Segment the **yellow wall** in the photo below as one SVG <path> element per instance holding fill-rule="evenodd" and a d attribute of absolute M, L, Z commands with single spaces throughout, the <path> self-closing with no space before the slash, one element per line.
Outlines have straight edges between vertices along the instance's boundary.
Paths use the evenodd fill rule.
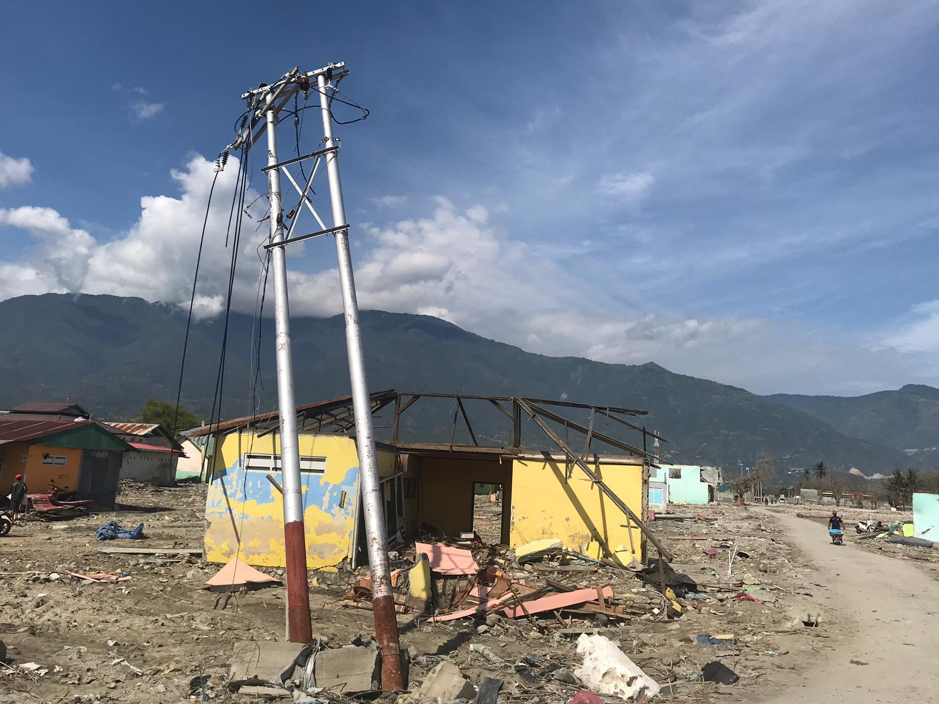
<path fill-rule="evenodd" d="M 30 493 L 46 493 L 49 488 L 49 482 L 53 480 L 60 489 L 74 491 L 77 487 L 82 450 L 62 447 L 47 447 L 43 445 L 31 445 L 25 441 L 0 445 L 0 458 L 2 458 L 3 468 L 0 478 L 0 491 L 7 495 L 17 473 L 22 474 Z M 49 454 L 66 457 L 66 464 L 58 466 L 42 464 L 43 454 Z"/>
<path fill-rule="evenodd" d="M 206 514 L 208 525 L 204 540 L 207 559 L 212 562 L 227 562 L 238 553 L 246 563 L 263 566 L 284 566 L 283 498 L 261 471 L 243 472 L 240 459 L 247 453 L 280 454 L 279 436 L 271 434 L 255 438 L 252 433 L 236 433 L 222 437 L 213 460 L 213 471 L 208 492 Z M 326 474 L 303 474 L 303 505 L 308 567 L 312 569 L 335 567 L 349 557 L 358 499 L 358 458 L 354 439 L 336 436 L 301 434 L 299 438 L 300 456 L 326 457 Z M 394 472 L 394 453 L 378 449 L 379 472 L 383 477 Z M 282 485 L 280 471 L 274 477 Z"/>
<path fill-rule="evenodd" d="M 630 542 L 626 516 L 610 502 L 576 465 L 570 479 L 566 479 L 566 466 L 563 458 L 541 460 L 517 459 L 513 462 L 513 485 L 511 546 L 516 547 L 543 538 L 559 538 L 567 548 L 576 549 L 593 541 L 600 542 L 605 556 L 613 556 L 622 545 L 628 552 L 616 556 L 629 558 Z M 639 461 L 635 464 L 597 464 L 595 460 L 590 467 L 618 497 L 640 517 L 644 514 L 648 469 Z M 643 557 L 641 532 L 633 523 L 633 556 L 641 561 Z"/>
<path fill-rule="evenodd" d="M 503 484 L 505 491 L 504 503 L 510 506 L 512 469 L 511 461 L 465 459 L 440 457 L 421 457 L 420 462 L 418 494 L 421 508 L 421 521 L 447 534 L 473 531 L 474 493 L 474 482 Z M 503 534 L 507 536 L 510 517 L 506 511 L 503 522 Z"/>

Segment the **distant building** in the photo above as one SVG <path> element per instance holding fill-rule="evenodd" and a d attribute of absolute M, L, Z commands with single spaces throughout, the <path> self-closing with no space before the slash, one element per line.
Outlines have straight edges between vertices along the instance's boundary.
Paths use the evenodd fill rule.
<path fill-rule="evenodd" d="M 661 464 L 658 468 L 650 466 L 650 487 L 652 482 L 665 482 L 668 487 L 668 495 L 667 502 L 672 503 L 695 504 L 706 504 L 714 500 L 717 489 L 722 481 L 720 468 L 704 467 L 697 465 L 671 465 Z"/>
<path fill-rule="evenodd" d="M 88 420 L 87 412 L 79 406 L 71 404 L 22 404 L 9 413 L 0 415 L 0 493 L 8 494 L 16 474 L 22 474 L 31 493 L 47 493 L 52 483 L 64 491 L 76 491 L 80 498 L 92 499 L 99 507 L 112 507 L 115 502 L 123 455 L 131 446 L 103 425 Z"/>
<path fill-rule="evenodd" d="M 157 424 L 118 422 L 107 422 L 109 427 L 131 446 L 132 450 L 125 454 L 120 478 L 164 486 L 175 483 L 178 458 L 183 454 L 183 448 L 163 427 Z"/>

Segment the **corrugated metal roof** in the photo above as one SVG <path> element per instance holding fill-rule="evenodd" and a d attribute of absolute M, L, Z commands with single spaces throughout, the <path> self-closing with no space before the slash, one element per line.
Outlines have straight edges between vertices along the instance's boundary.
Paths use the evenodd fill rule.
<path fill-rule="evenodd" d="M 124 433 L 133 435 L 142 436 L 146 435 L 158 428 L 158 424 L 120 422 L 107 422 L 107 424 L 119 430 Z"/>
<path fill-rule="evenodd" d="M 10 442 L 31 440 L 73 428 L 88 425 L 88 422 L 79 422 L 68 420 L 59 421 L 55 420 L 6 420 L 0 417 L 0 442 Z"/>

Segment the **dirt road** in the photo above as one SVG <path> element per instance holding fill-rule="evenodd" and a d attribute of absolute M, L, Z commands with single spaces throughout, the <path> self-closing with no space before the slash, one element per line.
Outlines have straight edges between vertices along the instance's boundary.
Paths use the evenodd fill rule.
<path fill-rule="evenodd" d="M 911 563 L 864 551 L 851 544 L 851 536 L 844 547 L 832 546 L 821 523 L 765 510 L 788 532 L 788 538 L 816 568 L 813 589 L 826 617 L 822 626 L 830 631 L 832 650 L 820 652 L 814 662 L 808 662 L 760 701 L 781 704 L 848 700 L 861 703 L 912 701 L 928 701 L 939 691 L 939 671 L 935 667 L 935 654 L 939 650 L 939 586 L 934 577 Z"/>

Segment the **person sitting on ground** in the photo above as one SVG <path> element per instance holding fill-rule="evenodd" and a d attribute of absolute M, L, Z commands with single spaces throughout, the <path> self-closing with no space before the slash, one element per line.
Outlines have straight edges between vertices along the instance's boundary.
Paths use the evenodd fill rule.
<path fill-rule="evenodd" d="M 26 504 L 28 490 L 21 474 L 16 474 L 14 483 L 11 485 L 10 497 L 12 508 L 12 518 L 15 523 Z"/>
<path fill-rule="evenodd" d="M 832 515 L 829 519 L 828 524 L 829 530 L 839 530 L 839 531 L 843 529 L 843 519 L 837 515 L 837 510 L 832 511 Z"/>

